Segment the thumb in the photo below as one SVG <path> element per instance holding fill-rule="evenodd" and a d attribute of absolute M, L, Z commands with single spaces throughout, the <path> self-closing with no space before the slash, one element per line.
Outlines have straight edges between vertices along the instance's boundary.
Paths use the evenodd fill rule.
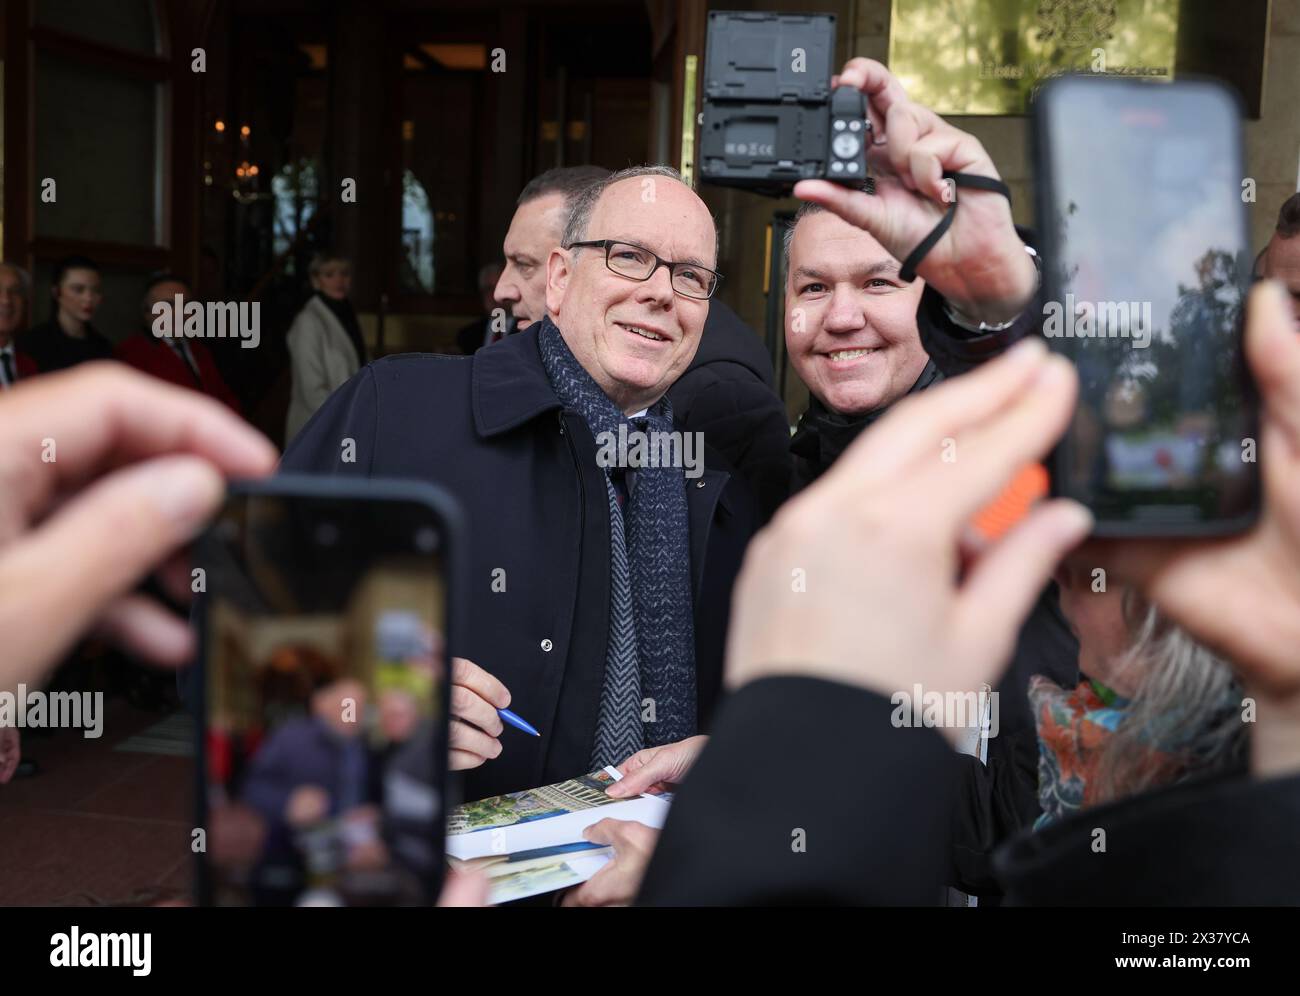
<path fill-rule="evenodd" d="M 609 818 L 605 818 L 585 828 L 583 832 L 584 839 L 590 842 L 614 847 L 616 854 L 626 838 L 625 828 L 631 821 Z"/>
<path fill-rule="evenodd" d="M 623 778 L 607 788 L 606 793 L 612 797 L 621 798 L 629 798 L 643 793 L 661 781 L 671 780 L 674 766 L 669 753 L 663 749 L 659 749 L 646 759 L 645 763 L 631 772 L 625 773 Z"/>
<path fill-rule="evenodd" d="M 146 461 L 106 476 L 67 502 L 38 528 L 0 550 L 0 628 L 8 635 L 4 684 L 31 679 L 72 644 L 112 599 L 130 588 L 178 547 L 191 540 L 220 504 L 224 478 L 208 462 L 193 456 L 168 456 Z"/>

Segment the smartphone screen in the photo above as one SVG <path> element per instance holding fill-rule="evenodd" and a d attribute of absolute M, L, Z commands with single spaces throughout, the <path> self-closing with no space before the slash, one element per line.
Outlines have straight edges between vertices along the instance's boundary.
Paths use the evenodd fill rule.
<path fill-rule="evenodd" d="M 1073 360 L 1081 380 L 1077 415 L 1054 456 L 1053 490 L 1089 505 L 1102 535 L 1200 535 L 1235 531 L 1249 526 L 1257 509 L 1256 409 L 1242 354 L 1243 313 L 1250 263 L 1239 107 L 1228 89 L 1208 81 L 1154 83 L 1103 77 L 1067 77 L 1050 82 L 1039 96 L 1035 109 L 1039 156 L 1039 218 L 1046 255 L 1044 333 L 1050 346 Z"/>
<path fill-rule="evenodd" d="M 220 905 L 422 905 L 435 901 L 444 864 L 447 691 L 447 515 L 423 496 L 402 495 L 405 485 L 283 477 L 235 488 L 200 544 L 197 561 L 203 583 L 199 822 L 205 839 L 197 854 L 199 902 Z"/>

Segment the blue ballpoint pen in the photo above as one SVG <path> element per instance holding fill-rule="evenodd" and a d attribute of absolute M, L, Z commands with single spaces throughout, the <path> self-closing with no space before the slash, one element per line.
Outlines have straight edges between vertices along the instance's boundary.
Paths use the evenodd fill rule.
<path fill-rule="evenodd" d="M 503 721 L 532 736 L 540 736 L 539 732 L 531 725 L 520 717 L 509 710 L 505 709 L 497 709 L 498 712 Z"/>

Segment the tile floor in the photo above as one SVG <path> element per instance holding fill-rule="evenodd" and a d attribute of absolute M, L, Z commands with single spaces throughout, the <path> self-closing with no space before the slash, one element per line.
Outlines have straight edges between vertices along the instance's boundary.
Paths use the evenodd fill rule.
<path fill-rule="evenodd" d="M 190 881 L 193 761 L 187 757 L 118 751 L 113 747 L 166 719 L 165 714 L 138 709 L 122 698 L 109 698 L 104 702 L 105 718 L 101 739 L 84 739 L 78 730 L 61 730 L 51 738 L 24 737 L 24 756 L 36 757 L 42 769 L 36 777 L 14 780 L 0 790 L 0 904 L 77 906 L 130 903 L 186 896 Z"/>

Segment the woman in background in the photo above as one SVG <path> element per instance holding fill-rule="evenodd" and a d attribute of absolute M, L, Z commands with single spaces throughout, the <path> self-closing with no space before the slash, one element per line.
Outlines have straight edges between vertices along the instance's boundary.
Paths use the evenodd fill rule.
<path fill-rule="evenodd" d="M 1244 692 L 1228 663 L 1168 620 L 1130 588 L 1094 591 L 1087 575 L 1063 566 L 1057 571 L 1061 608 L 1079 637 L 1081 683 L 1067 690 L 1042 677 L 1032 678 L 1029 693 L 1038 726 L 1040 750 L 1039 791 L 1042 812 L 1035 825 L 1040 830 L 1078 812 L 1184 780 L 1245 769 L 1247 762 L 1246 726 L 1242 720 Z"/>
<path fill-rule="evenodd" d="M 286 446 L 331 393 L 354 375 L 367 360 L 365 345 L 355 312 L 349 299 L 352 275 L 350 261 L 331 252 L 320 252 L 311 261 L 309 273 L 315 292 L 295 318 L 286 339 L 291 356 L 292 379 L 291 398 L 287 416 L 285 440 Z"/>
<path fill-rule="evenodd" d="M 53 313 L 50 319 L 20 335 L 16 347 L 34 362 L 38 372 L 46 373 L 70 367 L 86 361 L 112 358 L 112 344 L 93 327 L 92 320 L 103 299 L 99 267 L 85 256 L 71 256 L 59 260 L 54 266 L 50 290 L 53 303 Z"/>

